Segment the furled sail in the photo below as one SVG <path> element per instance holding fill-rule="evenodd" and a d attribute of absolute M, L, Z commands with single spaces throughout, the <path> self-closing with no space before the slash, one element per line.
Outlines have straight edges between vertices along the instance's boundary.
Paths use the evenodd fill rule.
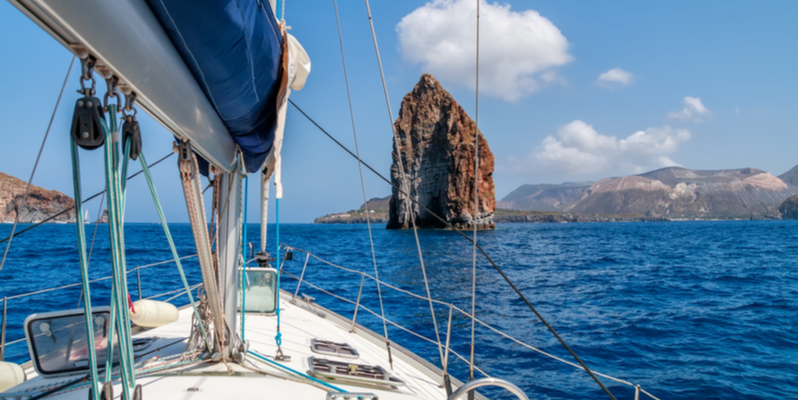
<path fill-rule="evenodd" d="M 275 17 L 269 2 L 254 0 L 209 0 L 201 2 L 190 0 L 146 0 L 150 7 L 227 128 L 230 134 L 243 153 L 246 170 L 252 172 L 259 170 L 276 144 L 276 131 L 280 105 L 285 101 L 281 97 L 287 94 L 280 82 L 287 82 L 285 64 L 291 61 L 283 59 L 284 40 L 280 24 Z"/>

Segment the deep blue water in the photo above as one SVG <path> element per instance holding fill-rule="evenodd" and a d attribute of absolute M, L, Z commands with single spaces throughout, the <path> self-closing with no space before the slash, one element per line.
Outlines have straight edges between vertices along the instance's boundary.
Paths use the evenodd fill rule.
<path fill-rule="evenodd" d="M 726 399 L 781 399 L 798 397 L 798 226 L 796 221 L 687 222 L 560 224 L 503 224 L 495 231 L 479 233 L 479 242 L 552 325 L 593 370 L 635 383 L 662 399 L 679 398 Z M 604 395 L 585 372 L 542 356 L 479 326 L 476 330 L 476 365 L 490 375 L 514 381 L 533 398 L 600 398 Z M 45 225 L 15 238 L 5 266 L 0 274 L 0 295 L 7 296 L 79 281 L 74 225 Z M 529 344 L 571 361 L 565 350 L 484 259 L 478 257 L 477 314 L 480 319 Z M 472 247 L 462 238 L 448 231 L 420 231 L 420 239 L 433 297 L 470 310 Z M 336 264 L 373 274 L 366 225 L 285 224 L 281 226 L 281 242 L 310 251 Z M 418 294 L 426 293 L 412 232 L 378 229 L 374 229 L 380 279 Z M 30 313 L 77 307 L 79 287 L 9 301 L 8 342 L 23 337 L 21 322 Z M 155 224 L 130 224 L 126 226 L 128 268 L 171 258 L 161 227 Z M 428 303 L 388 289 L 383 290 L 387 318 L 429 338 L 435 338 Z M 304 278 L 344 297 L 356 300 L 361 277 L 335 269 L 311 258 Z M 181 288 L 174 263 L 141 270 L 144 297 Z M 91 272 L 95 279 L 110 274 L 107 228 L 101 224 L 93 250 Z M 389 337 L 439 365 L 437 347 L 390 325 Z M 453 317 L 451 347 L 469 358 L 470 320 L 458 314 Z M 299 292 L 314 296 L 320 304 L 349 317 L 355 308 L 304 285 Z M 182 256 L 195 253 L 189 226 L 182 223 L 170 226 Z M 108 305 L 109 280 L 93 284 L 94 305 Z M 361 303 L 379 313 L 376 286 L 366 282 Z M 8 347 L 5 359 L 20 361 L 28 358 L 24 342 Z M 617 398 L 633 399 L 632 388 L 604 379 Z M 383 328 L 377 318 L 362 310 L 357 321 L 382 334 Z M 299 275 L 305 256 L 298 253 L 283 266 L 287 272 Z M 448 307 L 435 306 L 442 342 L 447 328 Z M 465 378 L 467 366 L 450 355 L 450 370 L 456 377 Z M 194 260 L 184 262 L 193 284 L 200 281 L 199 268 Z M 258 226 L 250 225 L 247 239 L 257 243 Z M 286 277 L 282 287 L 293 292 L 298 281 Z M 131 294 L 138 295 L 134 274 L 129 280 Z M 12 227 L 3 224 L 0 234 L 4 238 Z M 271 227 L 269 250 L 275 246 Z"/>

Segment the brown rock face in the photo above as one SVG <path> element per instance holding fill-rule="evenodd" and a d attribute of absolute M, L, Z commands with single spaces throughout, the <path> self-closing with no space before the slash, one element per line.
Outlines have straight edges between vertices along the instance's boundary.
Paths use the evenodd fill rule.
<path fill-rule="evenodd" d="M 22 203 L 26 182 L 9 175 L 0 172 L 0 222 L 13 222 L 19 211 L 19 222 L 25 223 L 41 221 L 65 209 L 74 207 L 74 200 L 66 195 L 54 190 L 49 190 L 33 185 L 31 186 L 24 206 Z M 54 222 L 75 222 L 74 210 L 55 219 Z"/>
<path fill-rule="evenodd" d="M 476 223 L 479 229 L 494 229 L 493 216 L 496 208 L 493 178 L 494 157 L 483 135 L 479 132 L 478 215 L 475 221 L 474 195 L 475 185 L 475 123 L 433 76 L 425 73 L 413 90 L 404 97 L 395 127 L 401 147 L 400 151 L 409 187 L 409 195 L 459 229 L 472 228 Z M 393 189 L 387 229 L 411 229 L 411 218 L 415 218 L 416 226 L 423 228 L 446 228 L 443 224 L 413 202 L 409 202 L 397 189 Z M 400 188 L 404 186 L 398 163 L 397 150 L 395 142 L 391 172 L 392 182 Z"/>

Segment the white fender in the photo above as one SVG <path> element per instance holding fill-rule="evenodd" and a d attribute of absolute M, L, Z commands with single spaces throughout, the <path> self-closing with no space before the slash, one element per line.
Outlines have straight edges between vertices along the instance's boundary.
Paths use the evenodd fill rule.
<path fill-rule="evenodd" d="M 26 381 L 26 374 L 20 365 L 8 362 L 4 362 L 0 361 L 0 392 L 3 392 Z"/>
<path fill-rule="evenodd" d="M 129 310 L 130 320 L 137 325 L 143 327 L 159 327 L 177 321 L 179 317 L 178 309 L 173 305 L 169 303 L 146 299 L 142 299 L 133 303 L 133 310 Z"/>

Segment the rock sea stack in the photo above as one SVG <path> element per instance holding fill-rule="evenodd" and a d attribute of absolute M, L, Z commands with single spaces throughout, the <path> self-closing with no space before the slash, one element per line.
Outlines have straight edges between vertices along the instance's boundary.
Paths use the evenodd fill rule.
<path fill-rule="evenodd" d="M 404 97 L 395 127 L 398 137 L 403 165 L 408 183 L 410 196 L 459 229 L 470 229 L 477 224 L 478 229 L 494 229 L 495 195 L 492 175 L 494 170 L 494 157 L 482 133 L 478 133 L 479 164 L 478 173 L 478 211 L 476 220 L 474 207 L 475 173 L 474 161 L 476 124 L 432 75 L 424 74 L 413 90 Z M 387 229 L 411 229 L 412 217 L 419 228 L 445 228 L 447 227 L 414 202 L 407 201 L 406 196 L 393 187 Z M 394 185 L 403 189 L 404 185 L 399 164 L 397 143 L 393 143 L 391 179 Z"/>

